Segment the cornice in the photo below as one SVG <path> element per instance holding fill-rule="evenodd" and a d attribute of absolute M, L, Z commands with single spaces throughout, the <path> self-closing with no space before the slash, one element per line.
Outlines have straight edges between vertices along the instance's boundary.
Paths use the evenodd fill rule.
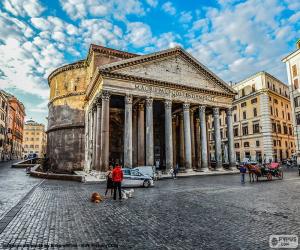
<path fill-rule="evenodd" d="M 73 129 L 76 128 L 74 129 L 78 128 L 81 129 L 79 128 L 84 128 L 84 126 L 85 128 L 84 123 L 76 123 L 78 124 L 62 125 L 54 126 L 48 129 L 46 132 L 47 133 L 59 130 Z"/>
<path fill-rule="evenodd" d="M 70 93 L 66 94 L 58 96 L 57 96 L 53 98 L 49 101 L 48 106 L 52 104 L 53 102 L 57 100 L 66 98 L 70 97 L 77 96 L 85 95 L 85 91 L 80 91 L 82 92 Z"/>
<path fill-rule="evenodd" d="M 143 83 L 156 85 L 158 86 L 162 86 L 186 90 L 195 91 L 203 93 L 211 94 L 215 95 L 228 97 L 232 98 L 236 95 L 235 94 L 231 94 L 218 92 L 217 91 L 207 90 L 200 88 L 193 87 L 176 84 L 169 82 L 151 79 L 145 78 L 129 75 L 119 73 L 111 72 L 100 70 L 100 74 L 105 77 L 107 78 L 114 79 L 118 79 Z"/>
<path fill-rule="evenodd" d="M 62 66 L 56 69 L 51 73 L 50 74 L 48 77 L 48 83 L 50 86 L 50 82 L 54 76 L 55 77 L 58 74 L 62 72 L 74 69 L 82 68 L 85 67 L 85 60 L 82 60 L 69 64 Z"/>

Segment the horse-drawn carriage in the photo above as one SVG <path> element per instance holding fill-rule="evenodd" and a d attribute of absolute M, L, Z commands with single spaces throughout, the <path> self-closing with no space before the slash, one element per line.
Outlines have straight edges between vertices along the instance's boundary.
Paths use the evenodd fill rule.
<path fill-rule="evenodd" d="M 282 168 L 281 168 L 279 163 L 277 163 L 273 162 L 268 164 L 260 165 L 256 163 L 251 163 L 251 162 L 247 164 L 246 164 L 249 174 L 250 182 L 254 181 L 254 176 L 256 177 L 256 181 L 258 181 L 258 178 L 261 177 L 266 177 L 268 181 L 273 179 L 273 177 L 280 179 L 283 179 L 283 173 Z"/>

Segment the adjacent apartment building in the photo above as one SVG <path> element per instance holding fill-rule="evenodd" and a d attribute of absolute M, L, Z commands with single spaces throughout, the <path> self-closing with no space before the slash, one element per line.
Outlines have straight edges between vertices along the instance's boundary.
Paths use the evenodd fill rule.
<path fill-rule="evenodd" d="M 24 150 L 23 153 L 23 157 L 27 156 L 30 154 L 37 154 L 38 157 L 43 157 L 43 156 L 46 152 L 46 137 L 45 128 L 44 124 L 38 123 L 32 120 L 29 120 L 25 123 L 23 137 L 23 146 Z"/>
<path fill-rule="evenodd" d="M 234 143 L 237 161 L 241 161 L 245 158 L 249 158 L 258 162 L 279 161 L 290 157 L 296 151 L 295 138 L 293 132 L 293 127 L 291 105 L 289 97 L 289 87 L 282 82 L 266 72 L 260 72 L 232 86 L 238 93 L 233 103 L 233 108 L 232 112 L 234 124 Z M 221 114 L 220 118 L 222 143 L 223 152 L 227 152 L 227 136 L 225 114 Z M 213 126 L 213 119 L 209 116 L 208 123 L 209 130 L 208 134 L 210 142 L 210 156 L 213 161 L 214 159 Z M 228 156 L 224 153 L 223 158 L 226 163 Z"/>
<path fill-rule="evenodd" d="M 8 104 L 7 109 L 7 113 L 5 129 L 5 137 L 6 139 L 4 143 L 6 144 L 5 147 L 6 148 L 4 160 L 17 159 L 21 159 L 23 150 L 22 144 L 23 138 L 23 132 L 25 112 L 25 108 L 23 104 L 14 96 L 2 90 L 1 89 L 1 93 L 6 97 Z"/>
<path fill-rule="evenodd" d="M 1 90 L 0 92 L 0 161 L 4 161 L 7 158 L 9 150 L 7 142 L 7 126 L 8 108 L 9 106 L 7 97 L 6 96 Z"/>
<path fill-rule="evenodd" d="M 296 44 L 296 50 L 281 60 L 286 64 L 286 66 L 288 79 L 290 90 L 290 95 L 292 110 L 292 115 L 294 126 L 294 131 L 296 138 L 296 143 L 297 153 L 300 153 L 300 87 L 300 38 Z"/>

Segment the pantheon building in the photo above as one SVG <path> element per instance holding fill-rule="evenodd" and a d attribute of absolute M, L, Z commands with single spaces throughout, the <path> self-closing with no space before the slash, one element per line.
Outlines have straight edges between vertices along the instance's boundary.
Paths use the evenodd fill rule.
<path fill-rule="evenodd" d="M 48 124 L 48 154 L 52 169 L 57 172 L 62 173 L 78 170 L 94 170 L 103 172 L 112 163 L 118 163 L 125 167 L 146 166 L 155 166 L 164 171 L 168 171 L 172 167 L 178 166 L 180 171 L 210 171 L 211 167 L 207 134 L 207 116 L 213 116 L 214 122 L 213 126 L 215 159 L 214 168 L 221 169 L 224 162 L 228 162 L 230 167 L 235 164 L 231 107 L 235 94 L 234 90 L 186 51 L 180 47 L 173 48 L 145 55 L 134 54 L 92 44 L 89 49 L 86 59 L 61 67 L 53 71 L 48 78 L 50 89 L 50 94 Z M 219 118 L 223 111 L 227 116 L 227 140 L 226 154 L 222 153 Z M 224 155 L 229 156 L 225 160 Z"/>

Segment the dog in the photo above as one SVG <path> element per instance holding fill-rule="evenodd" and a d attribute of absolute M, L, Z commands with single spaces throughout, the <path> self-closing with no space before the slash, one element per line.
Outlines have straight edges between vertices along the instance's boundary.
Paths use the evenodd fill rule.
<path fill-rule="evenodd" d="M 92 192 L 91 201 L 91 202 L 98 203 L 102 201 L 103 201 L 103 199 L 100 195 L 99 193 L 95 192 L 93 194 Z"/>
<path fill-rule="evenodd" d="M 133 197 L 134 189 L 129 189 L 131 190 L 122 190 L 122 199 L 126 199 L 131 198 Z"/>

